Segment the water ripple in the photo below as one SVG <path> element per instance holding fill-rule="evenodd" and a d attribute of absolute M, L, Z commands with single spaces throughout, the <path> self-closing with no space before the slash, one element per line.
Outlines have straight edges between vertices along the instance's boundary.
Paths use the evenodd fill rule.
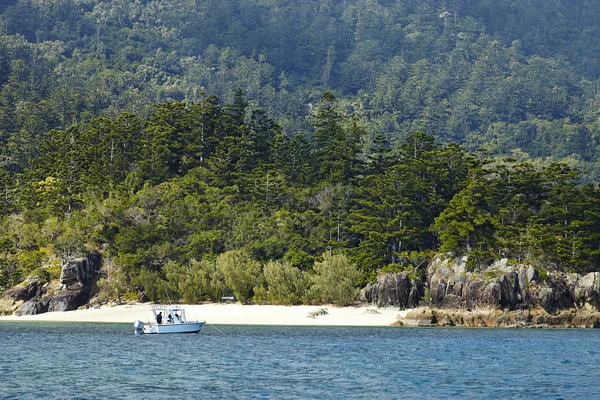
<path fill-rule="evenodd" d="M 218 399 L 226 397 L 248 399 L 352 399 L 379 398 L 386 399 L 459 398 L 464 399 L 515 398 L 595 398 L 600 391 L 600 373 L 597 369 L 600 359 L 600 330 L 536 330 L 389 328 L 221 326 L 218 330 L 204 328 L 200 334 L 180 335 L 134 336 L 130 324 L 1 322 L 0 339 L 4 353 L 0 360 L 0 399 L 137 399 L 146 398 L 175 399 Z"/>

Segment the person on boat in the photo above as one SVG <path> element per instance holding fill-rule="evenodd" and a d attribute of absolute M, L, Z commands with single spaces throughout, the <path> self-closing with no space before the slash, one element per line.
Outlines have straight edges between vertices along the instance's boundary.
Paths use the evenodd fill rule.
<path fill-rule="evenodd" d="M 173 318 L 171 314 L 169 313 L 168 317 L 167 318 L 167 322 L 169 323 L 173 323 Z"/>
<path fill-rule="evenodd" d="M 181 321 L 181 316 L 179 314 L 175 313 L 175 317 L 176 321 L 182 322 Z"/>
<path fill-rule="evenodd" d="M 156 315 L 156 320 L 158 324 L 161 324 L 162 322 L 162 312 L 159 312 L 157 316 Z"/>

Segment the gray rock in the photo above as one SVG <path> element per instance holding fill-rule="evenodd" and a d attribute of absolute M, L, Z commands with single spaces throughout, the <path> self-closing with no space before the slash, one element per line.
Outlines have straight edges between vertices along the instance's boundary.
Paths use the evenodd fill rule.
<path fill-rule="evenodd" d="M 592 307 L 590 308 L 600 309 L 600 273 L 594 272 L 595 273 L 590 273 L 578 279 L 571 279 L 570 286 L 572 287 L 573 297 L 576 306 L 579 308 Z"/>
<path fill-rule="evenodd" d="M 541 307 L 549 313 L 555 313 L 575 307 L 586 307 L 597 310 L 600 305 L 600 273 L 593 273 L 582 277 L 576 274 L 568 274 L 563 271 L 551 270 L 545 278 L 541 280 L 539 271 L 529 265 L 510 265 L 507 260 L 501 260 L 480 272 L 463 272 L 464 259 L 455 260 L 453 265 L 448 256 L 440 255 L 435 257 L 428 267 L 428 281 L 432 306 L 444 309 L 455 308 L 475 309 L 479 307 L 507 310 Z"/>
<path fill-rule="evenodd" d="M 427 307 L 423 308 L 419 308 L 414 310 L 409 311 L 405 317 L 402 321 L 404 326 L 428 326 L 435 325 L 437 322 L 432 310 Z"/>
<path fill-rule="evenodd" d="M 327 309 L 323 308 L 321 309 L 310 312 L 307 314 L 307 318 L 311 318 L 313 319 L 317 317 L 317 316 L 328 315 L 328 313 Z"/>
<path fill-rule="evenodd" d="M 527 268 L 526 274 L 527 282 L 529 283 L 534 282 L 538 282 L 540 278 L 539 279 L 539 275 L 538 271 L 532 266 L 530 264 Z"/>
<path fill-rule="evenodd" d="M 63 265 L 61 276 L 62 290 L 58 290 L 56 286 L 54 290 L 48 290 L 48 284 L 41 282 L 35 277 L 24 286 L 18 286 L 5 292 L 2 297 L 10 308 L 11 303 L 24 302 L 17 312 L 18 315 L 31 315 L 43 313 L 49 311 L 65 311 L 74 310 L 87 303 L 94 284 L 99 275 L 101 264 L 101 257 L 99 253 L 94 252 L 81 259 L 70 260 Z"/>
<path fill-rule="evenodd" d="M 51 312 L 56 311 L 69 311 L 78 309 L 81 306 L 87 303 L 88 297 L 88 290 L 62 290 L 57 293 L 48 299 L 48 306 L 47 311 Z"/>
<path fill-rule="evenodd" d="M 492 270 L 497 270 L 505 272 L 511 272 L 513 267 L 509 265 L 507 257 L 494 262 L 491 267 Z"/>
<path fill-rule="evenodd" d="M 39 277 L 35 276 L 24 286 L 17 286 L 13 288 L 8 290 L 4 293 L 2 297 L 15 299 L 13 301 L 27 301 L 35 297 L 40 297 L 46 290 L 44 283 L 39 281 Z"/>
<path fill-rule="evenodd" d="M 577 283 L 577 286 L 584 289 L 591 290 L 596 290 L 600 289 L 600 272 L 593 272 L 581 277 Z"/>
<path fill-rule="evenodd" d="M 92 282 L 96 278 L 98 277 L 101 266 L 101 258 L 100 254 L 96 252 L 92 252 L 85 257 L 67 261 L 62 268 L 60 282 L 66 286 L 67 290 L 74 288 L 80 288 Z"/>
<path fill-rule="evenodd" d="M 48 303 L 47 298 L 40 297 L 36 297 L 25 302 L 21 308 L 17 313 L 17 315 L 34 315 L 44 313 L 48 311 Z"/>
<path fill-rule="evenodd" d="M 359 300 L 372 304 L 378 307 L 388 307 L 411 308 L 416 306 L 424 295 L 424 288 L 423 284 L 419 279 L 411 280 L 406 273 L 388 273 L 384 275 L 379 276 L 376 283 L 369 283 L 361 292 L 359 296 Z"/>

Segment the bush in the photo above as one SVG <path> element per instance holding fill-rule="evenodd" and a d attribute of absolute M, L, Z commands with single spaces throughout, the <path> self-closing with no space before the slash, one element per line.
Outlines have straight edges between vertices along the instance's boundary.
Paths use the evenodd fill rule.
<path fill-rule="evenodd" d="M 485 250 L 472 250 L 468 253 L 467 266 L 467 270 L 471 272 L 482 269 L 490 265 L 494 262 L 494 258 L 493 254 L 489 251 Z"/>
<path fill-rule="evenodd" d="M 331 255 L 326 252 L 322 255 L 324 261 L 315 263 L 314 268 L 314 274 L 312 278 L 313 285 L 310 290 L 311 298 L 315 300 L 336 304 L 342 306 L 347 305 L 355 300 L 359 291 L 355 286 L 356 282 L 360 277 L 360 273 L 355 264 L 351 264 L 345 255 Z"/>
<path fill-rule="evenodd" d="M 189 304 L 199 303 L 204 296 L 215 300 L 219 299 L 223 294 L 225 287 L 222 274 L 216 270 L 216 265 L 214 261 L 208 260 L 197 261 L 192 259 L 189 264 L 182 264 L 172 261 L 168 262 L 163 268 L 166 278 L 168 291 L 170 295 Z"/>
<path fill-rule="evenodd" d="M 119 268 L 112 258 L 105 258 L 101 273 L 101 278 L 98 280 L 97 285 L 99 289 L 99 300 L 103 302 L 111 300 L 115 300 L 120 301 L 122 296 L 132 288 L 128 284 L 129 280 L 124 268 Z"/>
<path fill-rule="evenodd" d="M 60 260 L 56 257 L 51 257 L 47 265 L 46 263 L 46 268 L 49 274 L 50 274 L 50 278 L 51 280 L 55 280 L 59 279 L 62 273 L 62 268 L 60 262 Z"/>
<path fill-rule="evenodd" d="M 166 300 L 166 290 L 167 284 L 162 278 L 159 273 L 142 270 L 136 278 L 134 283 L 139 283 L 143 288 L 144 292 L 147 294 L 151 301 L 156 302 Z"/>
<path fill-rule="evenodd" d="M 51 277 L 49 272 L 44 268 L 41 267 L 36 269 L 29 275 L 32 277 L 37 276 L 39 279 L 38 283 L 39 282 L 47 283 L 51 281 Z"/>
<path fill-rule="evenodd" d="M 247 302 L 252 295 L 254 287 L 261 286 L 263 281 L 260 265 L 257 261 L 252 259 L 248 253 L 244 250 L 234 250 L 223 253 L 217 258 L 216 265 L 217 271 L 221 273 L 227 287 L 232 290 L 234 296 L 241 302 Z"/>
<path fill-rule="evenodd" d="M 280 304 L 287 305 L 300 304 L 306 296 L 308 285 L 308 280 L 305 275 L 288 261 L 269 261 L 264 267 L 264 274 L 266 282 L 268 286 L 267 300 L 274 304 Z"/>

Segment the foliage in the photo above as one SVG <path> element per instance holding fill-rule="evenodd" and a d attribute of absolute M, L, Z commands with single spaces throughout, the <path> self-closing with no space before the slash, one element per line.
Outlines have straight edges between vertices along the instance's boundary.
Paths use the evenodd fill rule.
<path fill-rule="evenodd" d="M 264 275 L 268 290 L 265 298 L 272 304 L 277 304 L 290 305 L 299 304 L 305 302 L 308 286 L 308 280 L 304 273 L 292 266 L 289 262 L 285 261 L 269 261 L 264 266 Z"/>
<path fill-rule="evenodd" d="M 360 273 L 357 268 L 356 264 L 351 263 L 345 255 L 331 255 L 326 252 L 322 254 L 323 261 L 315 263 L 312 277 L 312 285 L 310 289 L 311 297 L 318 302 L 322 302 L 333 303 L 341 306 L 345 306 L 355 301 L 358 293 L 354 283 L 360 278 Z"/>
<path fill-rule="evenodd" d="M 0 45 L 0 293 L 35 271 L 46 270 L 55 279 L 56 260 L 75 256 L 93 248 L 103 251 L 109 272 L 100 282 L 102 295 L 113 300 L 145 291 L 154 302 L 170 298 L 192 302 L 234 294 L 241 302 L 260 295 L 272 302 L 288 304 L 311 300 L 349 302 L 350 295 L 330 293 L 321 281 L 332 264 L 355 265 L 361 276 L 345 286 L 368 282 L 385 270 L 402 270 L 421 277 L 432 253 L 443 251 L 469 255 L 469 268 L 478 268 L 502 257 L 581 272 L 600 270 L 599 116 L 598 4 L 589 1 L 553 2 L 434 0 L 417 1 L 269 2 L 252 0 L 145 2 L 46 2 L 19 0 L 3 4 Z"/>
<path fill-rule="evenodd" d="M 122 297 L 127 291 L 127 277 L 124 270 L 116 268 L 111 259 L 105 260 L 104 265 L 106 272 L 106 276 L 98 280 L 97 284 L 99 291 L 99 301 L 120 301 Z"/>
<path fill-rule="evenodd" d="M 262 277 L 260 264 L 251 258 L 249 254 L 243 250 L 232 250 L 219 255 L 216 262 L 217 270 L 220 271 L 228 288 L 230 289 L 237 300 L 243 303 L 247 302 L 252 296 L 252 290 L 261 284 Z"/>

